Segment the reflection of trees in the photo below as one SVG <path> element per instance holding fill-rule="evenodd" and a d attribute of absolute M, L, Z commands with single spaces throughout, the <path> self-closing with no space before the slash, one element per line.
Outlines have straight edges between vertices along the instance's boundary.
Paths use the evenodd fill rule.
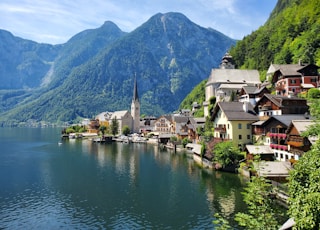
<path fill-rule="evenodd" d="M 220 213 L 224 218 L 228 218 L 232 221 L 235 214 L 240 211 L 244 211 L 243 210 L 245 206 L 241 193 L 243 190 L 244 183 L 241 181 L 240 177 L 236 174 L 214 171 L 210 173 L 203 170 L 200 172 L 201 178 L 201 188 L 206 190 L 207 199 L 209 207 L 214 213 Z"/>

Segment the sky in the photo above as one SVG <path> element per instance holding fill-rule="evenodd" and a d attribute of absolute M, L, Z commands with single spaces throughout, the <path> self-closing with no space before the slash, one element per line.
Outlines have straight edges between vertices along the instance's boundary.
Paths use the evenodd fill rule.
<path fill-rule="evenodd" d="M 62 44 L 68 41 L 71 37 L 84 30 L 98 28 L 106 21 L 112 21 L 123 31 L 128 32 L 132 31 L 141 25 L 154 15 L 158 13 L 179 12 L 183 14 L 198 25 L 207 28 L 212 28 L 234 39 L 241 39 L 245 36 L 256 30 L 265 23 L 276 4 L 278 0 L 89 0 L 0 0 L 0 29 L 9 31 L 14 35 L 22 38 L 32 40 L 41 43 L 58 44 Z"/>

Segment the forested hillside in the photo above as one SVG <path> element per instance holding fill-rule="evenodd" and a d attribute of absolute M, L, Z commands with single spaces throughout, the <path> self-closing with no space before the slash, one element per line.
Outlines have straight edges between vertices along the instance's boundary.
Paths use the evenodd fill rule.
<path fill-rule="evenodd" d="M 262 80 L 270 64 L 270 63 L 283 64 L 292 64 L 301 61 L 305 63 L 314 63 L 320 66 L 320 7 L 320 0 L 304 0 L 300 1 L 296 0 L 279 0 L 276 6 L 272 12 L 267 22 L 257 30 L 236 43 L 236 45 L 231 48 L 230 53 L 233 57 L 237 68 L 248 69 L 257 69 L 261 72 Z M 180 108 L 190 108 L 193 101 L 199 102 L 203 100 L 202 96 L 196 97 L 199 93 L 199 87 L 195 87 L 180 105 Z"/>
<path fill-rule="evenodd" d="M 236 41 L 213 29 L 206 29 L 195 24 L 182 14 L 178 13 L 158 13 L 131 33 L 124 33 L 111 22 L 107 22 L 100 28 L 84 31 L 76 35 L 65 44 L 62 44 L 59 54 L 51 64 L 51 68 L 41 82 L 40 88 L 28 91 L 20 90 L 14 93 L 0 90 L 0 125 L 15 125 L 23 123 L 29 120 L 38 121 L 61 122 L 78 120 L 84 118 L 92 118 L 97 114 L 103 111 L 113 111 L 130 109 L 133 87 L 133 78 L 137 78 L 138 88 L 141 106 L 141 114 L 152 115 L 156 116 L 177 110 L 182 100 L 198 83 L 207 78 L 210 69 L 218 66 L 222 56 Z M 7 76 L 13 80 L 15 76 Z"/>
<path fill-rule="evenodd" d="M 314 63 L 320 66 L 320 0 L 279 0 L 275 8 L 271 14 L 267 22 L 257 30 L 240 41 L 232 48 L 230 52 L 233 57 L 238 68 L 256 69 L 261 70 L 266 70 L 271 63 L 284 64 L 298 63 L 299 60 L 305 63 Z"/>

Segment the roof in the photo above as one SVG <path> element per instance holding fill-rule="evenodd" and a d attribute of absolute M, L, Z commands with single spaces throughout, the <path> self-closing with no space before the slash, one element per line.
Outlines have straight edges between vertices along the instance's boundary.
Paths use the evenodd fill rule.
<path fill-rule="evenodd" d="M 315 88 L 313 84 L 309 84 L 303 83 L 301 85 L 302 88 Z"/>
<path fill-rule="evenodd" d="M 277 120 L 281 123 L 287 127 L 289 126 L 292 120 L 307 120 L 306 116 L 302 114 L 285 114 L 283 115 L 274 115 L 270 117 L 266 120 L 261 120 L 254 123 L 251 125 L 259 126 L 263 126 L 269 123 L 273 120 Z"/>
<path fill-rule="evenodd" d="M 246 94 L 258 94 L 264 90 L 265 88 L 266 90 L 266 86 L 259 87 L 253 86 L 244 86 L 243 89 Z"/>
<path fill-rule="evenodd" d="M 299 64 L 282 64 L 284 65 L 279 65 L 277 70 L 275 71 L 280 71 L 282 75 L 287 76 L 293 76 L 302 75 L 297 71 L 303 68 L 304 67 L 306 67 Z"/>
<path fill-rule="evenodd" d="M 290 162 L 276 161 L 261 161 L 259 162 L 255 162 L 253 163 L 256 170 L 259 176 L 270 177 L 287 177 L 289 176 L 289 172 L 291 168 L 291 166 Z"/>
<path fill-rule="evenodd" d="M 257 84 L 261 84 L 260 78 L 258 70 L 251 70 L 231 69 L 212 69 L 211 73 L 208 80 L 207 85 L 209 85 L 215 83 L 242 83 Z"/>
<path fill-rule="evenodd" d="M 292 124 L 297 130 L 300 134 L 303 132 L 305 132 L 310 125 L 314 124 L 314 121 L 312 120 L 308 120 L 304 119 L 306 120 L 292 120 Z"/>
<path fill-rule="evenodd" d="M 266 145 L 246 145 L 246 147 L 249 153 L 252 154 L 274 154 L 274 153 L 271 148 L 270 146 Z"/>
<path fill-rule="evenodd" d="M 265 95 L 261 98 L 265 97 L 273 103 L 279 107 L 283 107 L 283 102 L 286 101 L 306 101 L 306 99 L 295 97 L 290 97 L 278 95 L 268 94 L 263 94 Z M 293 103 L 286 103 L 286 107 L 291 106 L 295 106 L 295 104 Z M 256 106 L 258 106 L 259 103 L 258 102 Z M 262 99 L 259 100 L 262 101 Z"/>
<path fill-rule="evenodd" d="M 247 103 L 248 109 L 248 110 L 246 113 L 244 110 L 244 103 L 240 102 L 218 102 L 214 110 L 213 115 L 214 116 L 216 116 L 217 112 L 221 109 L 226 116 L 229 121 L 236 120 L 244 120 L 255 121 L 259 120 L 258 116 L 256 114 L 253 109 L 252 105 L 249 103 Z"/>
<path fill-rule="evenodd" d="M 117 118 L 115 119 L 120 119 L 126 115 L 128 113 L 131 115 L 128 111 L 129 110 L 125 110 L 121 111 L 116 111 L 112 113 L 111 119 Z"/>
<path fill-rule="evenodd" d="M 245 86 L 247 86 L 247 84 L 240 84 L 234 83 L 230 83 L 228 84 L 221 84 L 219 87 L 219 89 L 240 89 L 244 87 Z"/>

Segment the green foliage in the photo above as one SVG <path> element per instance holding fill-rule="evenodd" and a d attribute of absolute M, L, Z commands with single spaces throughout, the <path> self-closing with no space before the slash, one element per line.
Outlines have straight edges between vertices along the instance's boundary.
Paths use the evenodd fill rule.
<path fill-rule="evenodd" d="M 205 100 L 205 86 L 207 82 L 207 80 L 203 80 L 195 87 L 193 89 L 188 95 L 184 98 L 179 107 L 179 109 L 190 109 L 191 111 L 193 103 L 196 102 L 201 106 L 199 110 L 197 110 L 202 112 L 197 113 L 197 112 L 193 115 L 196 117 L 204 117 L 202 116 L 201 116 L 203 112 L 203 103 Z"/>
<path fill-rule="evenodd" d="M 317 88 L 312 88 L 308 90 L 308 94 L 307 95 L 309 96 L 306 96 L 310 99 L 313 99 L 320 98 L 320 90 Z"/>
<path fill-rule="evenodd" d="M 230 230 L 234 229 L 230 226 L 229 222 L 218 213 L 215 213 L 214 216 L 216 218 L 213 222 L 215 226 L 215 230 Z"/>
<path fill-rule="evenodd" d="M 239 161 L 240 160 L 244 158 L 244 156 L 236 146 L 234 146 L 233 142 L 229 141 L 225 141 L 227 142 L 221 142 L 215 145 L 214 150 L 214 161 L 220 164 L 223 168 L 227 166 L 237 164 Z"/>
<path fill-rule="evenodd" d="M 320 146 L 319 141 L 313 146 L 312 150 L 304 154 L 295 165 L 294 169 L 290 172 L 289 183 L 289 213 L 296 223 L 295 228 L 300 229 L 320 229 L 320 188 L 319 184 L 320 178 Z"/>
<path fill-rule="evenodd" d="M 191 141 L 186 137 L 182 139 L 182 144 L 184 149 L 188 143 L 191 143 Z"/>
<path fill-rule="evenodd" d="M 114 117 L 111 122 L 110 131 L 111 129 L 111 133 L 114 137 L 117 133 L 118 135 L 119 123 L 116 118 L 117 117 Z"/>
<path fill-rule="evenodd" d="M 265 70 L 269 67 L 270 63 L 285 64 L 297 63 L 301 60 L 306 63 L 313 63 L 320 64 L 320 16 L 319 0 L 306 0 L 296 1 L 293 0 L 289 1 L 279 1 L 267 22 L 257 30 L 240 41 L 229 51 L 233 57 L 237 66 L 241 68 Z"/>
<path fill-rule="evenodd" d="M 177 136 L 171 136 L 170 139 L 171 142 L 174 142 L 178 140 Z"/>
<path fill-rule="evenodd" d="M 307 129 L 303 136 L 314 136 L 318 138 L 317 142 L 312 147 L 312 149 L 304 154 L 295 165 L 292 171 L 291 169 L 289 180 L 289 213 L 296 223 L 295 228 L 298 229 L 320 229 L 320 188 L 319 184 L 320 178 L 320 143 L 319 139 L 320 133 L 320 101 L 317 99 L 312 100 L 310 112 L 315 119 L 315 123 Z"/>
<path fill-rule="evenodd" d="M 104 135 L 107 129 L 107 127 L 103 125 L 102 124 L 99 128 L 99 130 L 102 134 L 103 135 Z"/>
<path fill-rule="evenodd" d="M 241 212 L 236 214 L 235 220 L 239 223 L 239 225 L 244 227 L 249 230 L 279 229 L 279 224 L 277 220 L 277 214 L 274 210 L 274 201 L 270 197 L 271 189 L 271 185 L 267 182 L 265 178 L 261 177 L 252 177 L 250 182 L 248 182 L 247 186 L 243 194 L 245 203 L 248 205 L 248 213 L 243 213 Z"/>
<path fill-rule="evenodd" d="M 129 134 L 130 134 L 131 130 L 130 129 L 126 124 L 122 129 L 122 134 L 126 136 Z"/>

